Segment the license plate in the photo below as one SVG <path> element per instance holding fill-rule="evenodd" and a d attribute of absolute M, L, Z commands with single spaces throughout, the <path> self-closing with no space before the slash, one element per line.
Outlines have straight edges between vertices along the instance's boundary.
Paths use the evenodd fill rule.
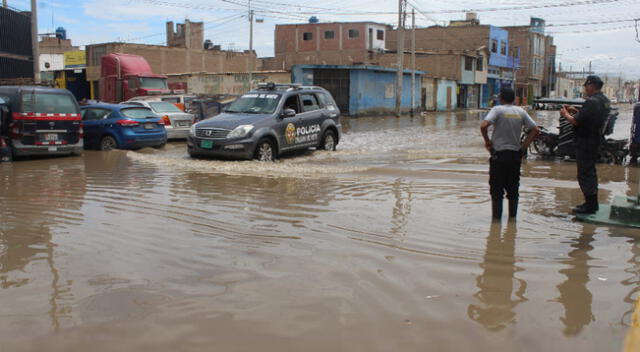
<path fill-rule="evenodd" d="M 189 125 L 189 121 L 178 121 L 177 124 L 180 127 L 188 127 Z"/>
<path fill-rule="evenodd" d="M 44 139 L 47 141 L 57 141 L 58 139 L 58 134 L 52 133 L 46 133 L 48 134 L 44 134 Z"/>
<path fill-rule="evenodd" d="M 201 148 L 206 149 L 211 149 L 213 146 L 213 141 L 204 140 L 202 141 L 201 142 Z"/>
<path fill-rule="evenodd" d="M 150 123 L 146 123 L 145 125 L 144 123 L 144 128 L 147 129 L 152 129 L 154 128 L 154 124 Z"/>
<path fill-rule="evenodd" d="M 48 147 L 48 151 L 53 152 L 57 151 L 57 147 Z"/>

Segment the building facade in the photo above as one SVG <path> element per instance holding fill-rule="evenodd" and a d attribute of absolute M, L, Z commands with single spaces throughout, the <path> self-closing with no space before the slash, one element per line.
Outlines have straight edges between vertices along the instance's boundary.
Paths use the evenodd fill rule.
<path fill-rule="evenodd" d="M 336 101 L 341 113 L 353 116 L 375 114 L 393 114 L 395 109 L 395 94 L 397 70 L 392 68 L 377 66 L 355 65 L 294 65 L 291 70 L 291 82 L 306 85 L 318 85 L 328 90 Z M 407 111 L 411 109 L 411 71 L 405 70 L 403 75 L 401 105 L 403 110 Z M 413 89 L 417 103 L 420 96 L 421 88 L 421 78 L 424 72 L 418 71 Z"/>
<path fill-rule="evenodd" d="M 526 26 L 522 26 L 504 27 L 509 33 L 510 40 L 520 53 L 520 64 L 519 68 L 516 72 L 516 100 L 521 104 L 531 104 L 536 97 L 551 96 L 554 89 L 555 77 L 555 45 L 553 45 L 553 37 L 545 35 L 545 20 L 538 18 L 531 18 L 530 24 Z"/>
<path fill-rule="evenodd" d="M 110 53 L 124 53 L 138 55 L 144 57 L 156 74 L 175 75 L 203 72 L 208 73 L 241 72 L 248 72 L 252 62 L 256 63 L 256 53 L 247 51 L 239 52 L 220 50 L 220 46 L 212 46 L 206 49 L 203 42 L 198 43 L 202 38 L 202 30 L 197 23 L 186 23 L 182 26 L 178 25 L 178 32 L 173 32 L 173 22 L 168 22 L 167 27 L 168 42 L 176 46 L 165 46 L 114 42 L 90 45 L 86 46 L 87 76 L 92 92 L 92 97 L 97 97 L 101 70 L 101 57 Z M 194 31 L 200 35 L 189 33 Z M 257 71 L 261 68 L 254 66 Z"/>
<path fill-rule="evenodd" d="M 350 65 L 377 64 L 378 54 L 384 52 L 386 38 L 389 26 L 373 22 L 342 22 L 340 23 L 316 23 L 276 25 L 275 34 L 275 57 L 268 62 L 264 69 L 280 69 L 289 70 L 294 65 L 308 64 L 333 65 Z"/>
<path fill-rule="evenodd" d="M 416 29 L 416 51 L 431 54 L 431 60 L 439 61 L 436 56 L 445 57 L 450 54 L 458 57 L 450 58 L 453 62 L 460 63 L 460 74 L 451 74 L 451 68 L 441 65 L 426 67 L 417 65 L 418 69 L 426 71 L 426 76 L 436 78 L 454 76 L 458 85 L 456 89 L 457 93 L 457 107 L 464 108 L 472 108 L 487 107 L 492 96 L 497 93 L 502 85 L 512 85 L 514 67 L 517 67 L 518 58 L 513 58 L 509 43 L 508 32 L 498 27 L 487 25 L 481 25 L 474 13 L 468 13 L 465 20 L 452 21 L 449 26 L 435 26 Z M 391 30 L 387 38 L 386 46 L 390 50 L 397 50 L 397 30 Z M 405 37 L 405 48 L 409 48 L 411 44 L 411 36 L 407 30 Z"/>

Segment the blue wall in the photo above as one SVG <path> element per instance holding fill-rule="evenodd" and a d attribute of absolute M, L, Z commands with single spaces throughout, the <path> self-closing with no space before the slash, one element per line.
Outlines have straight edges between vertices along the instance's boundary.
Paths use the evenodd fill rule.
<path fill-rule="evenodd" d="M 451 104 L 450 109 L 455 109 L 457 105 L 457 85 L 455 81 L 438 79 L 437 82 L 437 94 L 436 111 L 447 111 L 447 87 L 451 87 Z"/>
<path fill-rule="evenodd" d="M 349 115 L 359 115 L 373 113 L 387 113 L 395 109 L 395 93 L 396 71 L 389 68 L 365 66 L 301 65 L 294 65 L 291 70 L 292 82 L 307 85 L 313 85 L 313 72 L 314 68 L 337 69 L 350 70 L 350 90 Z M 401 102 L 402 108 L 408 110 L 411 106 L 411 74 L 405 70 L 403 77 L 403 92 Z M 421 77 L 423 73 L 419 70 L 416 74 L 415 91 L 415 108 L 420 107 L 421 91 Z"/>
<path fill-rule="evenodd" d="M 395 109 L 395 94 L 396 72 L 368 70 L 351 70 L 350 73 L 351 84 L 350 89 L 350 114 L 363 114 L 377 110 L 385 110 L 389 111 Z M 403 76 L 403 84 L 401 104 L 404 109 L 410 109 L 411 105 L 411 75 L 406 73 Z M 416 108 L 420 106 L 421 75 L 416 74 L 415 97 Z"/>
<path fill-rule="evenodd" d="M 511 44 L 508 39 L 508 31 L 500 27 L 490 26 L 489 40 L 488 47 L 490 52 L 489 65 L 494 66 L 500 67 L 509 68 L 519 67 L 519 51 L 517 57 L 514 61 L 514 58 L 509 56 L 511 48 Z M 491 52 L 491 44 L 492 40 L 497 40 L 498 44 L 498 49 L 497 53 Z M 507 55 L 502 55 L 500 49 L 501 41 L 506 42 L 506 50 Z"/>

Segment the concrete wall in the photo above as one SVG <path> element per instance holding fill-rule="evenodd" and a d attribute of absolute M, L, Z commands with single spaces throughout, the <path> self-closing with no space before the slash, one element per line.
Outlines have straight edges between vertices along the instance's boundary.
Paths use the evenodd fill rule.
<path fill-rule="evenodd" d="M 194 49 L 139 44 L 117 43 L 106 43 L 87 46 L 87 80 L 94 81 L 100 78 L 100 63 L 99 56 L 115 52 L 133 54 L 143 56 L 149 63 L 154 73 L 161 74 L 175 74 L 199 72 L 215 73 L 230 72 L 248 72 L 250 59 L 256 60 L 255 53 Z"/>
<path fill-rule="evenodd" d="M 40 54 L 39 57 L 39 61 L 40 71 L 56 71 L 64 69 L 64 54 Z M 49 63 L 49 68 L 45 67 L 45 63 Z"/>
<path fill-rule="evenodd" d="M 457 105 L 457 85 L 455 81 L 443 79 L 439 79 L 437 82 L 437 94 L 436 111 L 445 111 L 454 109 Z M 447 105 L 448 98 L 447 97 L 449 91 L 450 95 L 449 97 L 450 101 L 450 105 Z"/>
<path fill-rule="evenodd" d="M 169 83 L 174 83 L 183 82 L 187 83 L 187 92 L 193 94 L 235 94 L 239 95 L 249 91 L 248 73 L 219 73 L 215 74 L 203 73 L 195 73 L 197 74 L 169 75 Z M 254 89 L 258 84 L 263 82 L 286 83 L 291 83 L 291 73 L 284 71 L 277 72 L 255 72 L 253 75 L 253 85 Z"/>
<path fill-rule="evenodd" d="M 366 48 L 374 50 L 379 49 L 384 50 L 385 46 L 386 30 L 387 26 L 379 24 L 367 24 L 366 27 Z M 383 35 L 383 39 L 378 39 L 377 35 L 377 31 L 382 31 Z"/>
<path fill-rule="evenodd" d="M 474 61 L 471 67 L 471 70 L 467 70 L 465 69 L 467 57 L 465 56 L 461 56 L 460 59 L 460 63 L 461 77 L 459 81 L 460 84 L 469 84 L 471 85 L 475 83 L 475 59 L 473 59 Z"/>
<path fill-rule="evenodd" d="M 349 115 L 366 115 L 373 114 L 390 113 L 395 110 L 395 92 L 396 72 L 386 69 L 382 70 L 373 68 L 369 68 L 325 67 L 332 69 L 342 69 L 350 71 L 349 110 Z M 291 71 L 291 82 L 306 85 L 313 85 L 313 67 L 306 67 L 302 65 L 295 65 Z M 411 73 L 405 72 L 403 78 L 403 92 L 401 103 L 404 110 L 408 111 L 411 106 Z M 416 74 L 415 93 L 415 107 L 418 108 L 422 105 L 421 101 L 422 81 L 422 73 Z"/>
<path fill-rule="evenodd" d="M 387 113 L 395 111 L 395 94 L 396 72 L 367 70 L 351 70 L 350 75 L 351 82 L 350 91 L 350 115 L 361 115 Z M 407 73 L 403 74 L 403 86 L 401 104 L 403 110 L 409 110 L 411 107 L 411 75 Z M 416 108 L 420 107 L 421 75 L 416 75 L 416 84 L 414 88 Z"/>
<path fill-rule="evenodd" d="M 423 75 L 422 82 L 422 96 L 421 100 L 423 105 L 423 109 L 430 111 L 436 110 L 437 94 L 437 79 L 429 77 L 424 77 Z"/>

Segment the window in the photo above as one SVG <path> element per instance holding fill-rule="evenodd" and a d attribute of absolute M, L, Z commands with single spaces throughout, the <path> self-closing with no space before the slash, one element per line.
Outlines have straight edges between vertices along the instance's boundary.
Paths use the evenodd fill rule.
<path fill-rule="evenodd" d="M 496 53 L 497 53 L 498 49 L 497 48 L 497 40 L 491 40 L 491 52 Z"/>
<path fill-rule="evenodd" d="M 500 53 L 503 55 L 507 55 L 507 43 L 505 41 L 501 41 L 500 43 L 501 45 L 500 49 Z"/>
<path fill-rule="evenodd" d="M 183 111 L 181 110 L 173 104 L 168 102 L 161 101 L 159 102 L 149 102 L 149 105 L 151 109 L 155 112 L 160 113 L 182 113 Z"/>
<path fill-rule="evenodd" d="M 297 95 L 293 95 L 289 97 L 288 97 L 285 102 L 283 106 L 283 110 L 286 109 L 293 109 L 296 113 L 297 114 L 301 112 L 298 101 L 297 97 L 299 97 Z"/>
<path fill-rule="evenodd" d="M 312 34 L 314 33 L 311 32 L 304 32 L 303 35 L 303 40 L 306 41 L 312 40 L 313 36 Z"/>
<path fill-rule="evenodd" d="M 325 31 L 324 34 L 324 39 L 334 39 L 335 34 L 334 31 Z"/>
<path fill-rule="evenodd" d="M 331 110 L 333 109 L 331 108 L 335 108 L 333 103 L 330 97 L 329 97 L 324 93 L 318 93 L 317 96 L 318 99 L 322 108 L 330 106 L 333 107 L 328 109 Z"/>
<path fill-rule="evenodd" d="M 384 40 L 384 31 L 382 30 L 377 30 L 377 40 Z"/>
<path fill-rule="evenodd" d="M 137 87 L 138 83 L 137 78 L 129 78 L 128 81 L 128 88 L 131 89 L 137 89 Z"/>
<path fill-rule="evenodd" d="M 22 108 L 21 112 L 28 113 L 26 112 L 43 113 L 72 113 L 74 114 L 79 112 L 75 100 L 72 96 L 66 94 L 32 93 L 24 93 L 22 96 Z"/>
<path fill-rule="evenodd" d="M 132 108 L 125 108 L 121 109 L 121 114 L 129 118 L 142 118 L 157 117 L 157 115 L 153 113 L 150 109 L 146 108 L 139 107 L 136 107 Z"/>
<path fill-rule="evenodd" d="M 471 57 L 469 57 L 465 56 L 465 70 L 468 71 L 472 71 L 473 69 L 473 63 L 474 59 Z"/>
<path fill-rule="evenodd" d="M 91 66 L 100 66 L 101 64 L 101 57 L 105 55 L 106 55 L 106 47 L 104 46 L 93 46 L 91 50 L 92 55 L 91 60 Z"/>
<path fill-rule="evenodd" d="M 321 109 L 320 108 L 318 104 L 317 100 L 314 94 L 303 94 L 300 96 L 303 104 L 303 111 L 306 112 L 317 110 Z"/>
<path fill-rule="evenodd" d="M 483 71 L 483 61 L 484 57 L 482 56 L 478 56 L 476 66 L 476 71 Z"/>
<path fill-rule="evenodd" d="M 83 120 L 87 121 L 98 120 L 106 119 L 111 112 L 110 110 L 104 109 L 86 109 L 82 111 Z"/>
<path fill-rule="evenodd" d="M 355 38 L 359 37 L 359 31 L 356 29 L 349 29 L 348 32 L 348 37 L 351 38 Z"/>
<path fill-rule="evenodd" d="M 157 78 L 141 77 L 140 80 L 140 88 L 155 89 L 167 89 L 167 82 L 166 78 Z"/>
<path fill-rule="evenodd" d="M 265 114 L 269 114 L 274 112 L 280 100 L 281 96 L 280 94 L 265 94 L 249 93 L 242 96 L 229 105 L 225 112 L 230 113 L 242 113 Z"/>

